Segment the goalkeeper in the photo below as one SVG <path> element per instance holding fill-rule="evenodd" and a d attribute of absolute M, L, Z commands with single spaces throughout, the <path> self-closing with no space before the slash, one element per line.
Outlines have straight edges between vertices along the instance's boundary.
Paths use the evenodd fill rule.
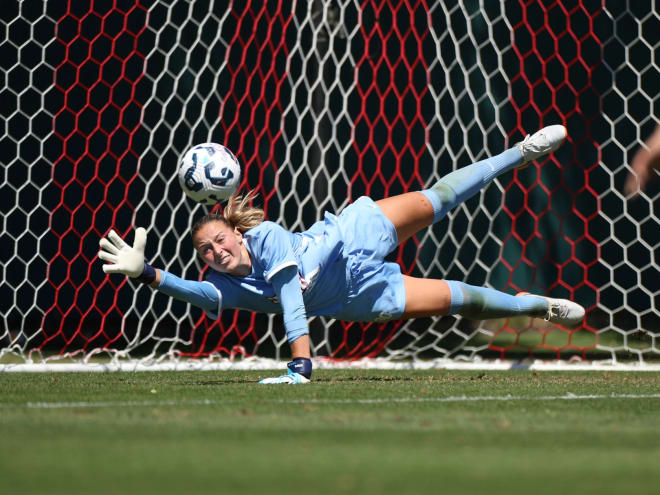
<path fill-rule="evenodd" d="M 566 128 L 557 125 L 544 128 L 501 154 L 450 173 L 430 188 L 375 201 L 363 196 L 336 216 L 326 211 L 323 219 L 302 233 L 291 233 L 273 222 L 264 221 L 264 210 L 247 206 L 253 195 L 231 198 L 222 215 L 210 214 L 199 219 L 192 228 L 192 238 L 195 250 L 211 269 L 206 281 L 188 281 L 145 263 L 146 230 L 136 228 L 134 246 L 129 246 L 112 229 L 100 242 L 99 258 L 107 262 L 103 267 L 104 272 L 125 274 L 170 296 L 200 307 L 216 319 L 223 308 L 236 308 L 267 313 L 282 313 L 293 357 L 284 376 L 266 379 L 261 383 L 307 383 L 312 373 L 307 317 L 319 315 L 350 321 L 381 321 L 447 314 L 482 319 L 527 315 L 567 326 L 575 326 L 581 322 L 585 312 L 581 306 L 570 301 L 523 293 L 514 296 L 492 289 L 472 286 L 459 281 L 417 278 L 403 275 L 398 264 L 384 261 L 385 256 L 420 230 L 442 219 L 449 210 L 472 196 L 499 175 L 557 149 L 566 138 Z"/>

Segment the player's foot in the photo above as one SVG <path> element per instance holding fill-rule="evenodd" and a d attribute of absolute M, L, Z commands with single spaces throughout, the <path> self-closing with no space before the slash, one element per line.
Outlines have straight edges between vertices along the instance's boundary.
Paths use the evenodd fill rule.
<path fill-rule="evenodd" d="M 518 168 L 523 168 L 529 165 L 530 162 L 540 157 L 556 150 L 565 140 L 567 136 L 567 129 L 562 125 L 552 125 L 543 128 L 532 135 L 527 135 L 523 141 L 516 144 L 522 156 L 522 160 Z"/>
<path fill-rule="evenodd" d="M 556 299 L 543 296 L 534 295 L 526 292 L 519 292 L 517 296 L 527 295 L 543 299 L 547 302 L 548 308 L 543 320 L 569 327 L 575 326 L 582 322 L 585 315 L 585 309 L 580 305 L 569 300 L 563 299 Z"/>

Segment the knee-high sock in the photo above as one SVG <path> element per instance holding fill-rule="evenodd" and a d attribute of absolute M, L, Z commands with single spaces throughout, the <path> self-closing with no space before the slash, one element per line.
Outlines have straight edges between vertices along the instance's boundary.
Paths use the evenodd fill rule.
<path fill-rule="evenodd" d="M 521 162 L 521 154 L 517 147 L 513 147 L 498 155 L 454 171 L 443 177 L 429 189 L 421 191 L 432 203 L 434 210 L 434 223 L 442 219 L 451 209 L 469 198 L 475 194 L 499 175 L 516 167 Z"/>
<path fill-rule="evenodd" d="M 542 298 L 531 295 L 519 296 L 514 296 L 492 289 L 468 285 L 462 282 L 454 281 L 446 281 L 451 291 L 451 300 L 449 314 L 456 314 L 475 319 L 485 319 L 500 318 L 521 315 L 540 317 L 545 315 L 547 311 L 547 302 Z"/>

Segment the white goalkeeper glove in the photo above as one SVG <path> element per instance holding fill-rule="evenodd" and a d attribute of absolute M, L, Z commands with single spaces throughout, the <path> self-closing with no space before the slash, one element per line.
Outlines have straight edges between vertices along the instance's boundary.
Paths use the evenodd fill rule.
<path fill-rule="evenodd" d="M 101 249 L 97 256 L 102 260 L 108 262 L 108 264 L 104 264 L 102 268 L 105 273 L 118 273 L 126 275 L 132 278 L 137 278 L 141 276 L 145 270 L 144 252 L 146 243 L 146 230 L 140 227 L 135 230 L 134 242 L 132 247 L 125 242 L 114 230 L 110 230 L 106 238 L 102 238 L 99 243 Z"/>
<path fill-rule="evenodd" d="M 288 374 L 277 377 L 263 379 L 258 382 L 261 384 L 302 384 L 307 383 L 311 380 L 298 373 L 292 371 L 288 368 L 287 373 Z"/>
<path fill-rule="evenodd" d="M 291 362 L 287 363 L 287 374 L 278 377 L 268 378 L 259 381 L 260 384 L 297 384 L 308 383 L 310 380 L 312 372 L 312 361 L 308 358 L 294 358 Z"/>

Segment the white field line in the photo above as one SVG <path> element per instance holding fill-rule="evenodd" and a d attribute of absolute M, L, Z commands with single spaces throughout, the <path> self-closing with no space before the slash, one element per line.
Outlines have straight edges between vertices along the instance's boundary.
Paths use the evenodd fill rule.
<path fill-rule="evenodd" d="M 450 403 L 473 402 L 542 401 L 634 399 L 660 399 L 660 393 L 654 394 L 597 394 L 577 395 L 569 393 L 563 395 L 535 396 L 514 396 L 510 395 L 498 396 L 474 396 L 420 397 L 382 398 L 359 399 L 257 399 L 258 403 L 292 404 L 329 404 L 363 404 L 406 403 Z M 112 401 L 46 402 L 30 402 L 14 404 L 6 403 L 0 403 L 0 408 L 54 409 L 73 408 L 116 408 L 213 405 L 229 405 L 245 402 L 241 400 L 201 399 L 199 400 L 168 400 L 128 401 Z"/>

